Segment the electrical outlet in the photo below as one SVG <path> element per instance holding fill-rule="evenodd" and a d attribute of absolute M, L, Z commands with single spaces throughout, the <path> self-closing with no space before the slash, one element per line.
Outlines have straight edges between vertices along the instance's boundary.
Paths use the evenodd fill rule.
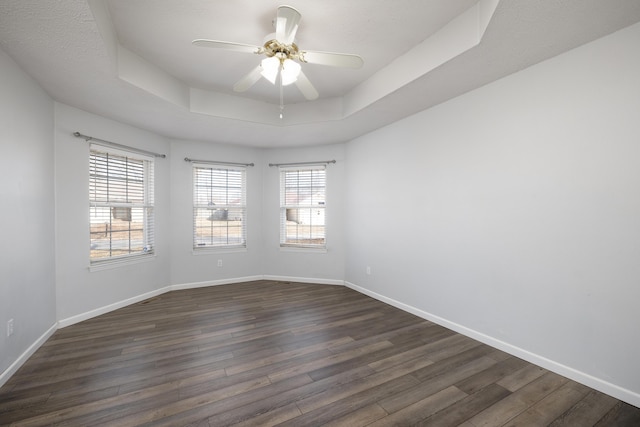
<path fill-rule="evenodd" d="M 14 319 L 12 318 L 7 321 L 7 325 L 6 332 L 7 337 L 13 335 L 14 331 Z"/>
<path fill-rule="evenodd" d="M 368 266 L 366 268 L 366 273 L 367 275 L 371 275 L 371 268 L 372 267 Z"/>
<path fill-rule="evenodd" d="M 222 267 L 223 266 L 223 262 L 222 259 L 218 259 L 217 264 L 218 267 Z"/>

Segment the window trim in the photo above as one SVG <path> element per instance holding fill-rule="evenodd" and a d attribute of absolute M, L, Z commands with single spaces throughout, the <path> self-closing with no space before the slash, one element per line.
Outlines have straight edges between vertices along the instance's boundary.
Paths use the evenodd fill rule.
<path fill-rule="evenodd" d="M 327 207 L 326 199 L 327 183 L 327 164 L 314 164 L 302 163 L 297 165 L 284 165 L 278 166 L 279 176 L 279 196 L 280 200 L 279 207 L 279 246 L 281 251 L 286 252 L 306 252 L 327 253 L 327 219 L 326 215 Z M 286 243 L 286 229 L 286 210 L 296 208 L 313 208 L 316 206 L 310 205 L 288 205 L 284 203 L 285 192 L 284 194 L 285 185 L 284 178 L 287 171 L 312 171 L 319 170 L 324 171 L 324 190 L 325 198 L 324 203 L 321 208 L 323 211 L 324 221 L 323 244 L 297 243 Z"/>
<path fill-rule="evenodd" d="M 209 253 L 223 253 L 246 252 L 248 244 L 247 239 L 247 165 L 241 164 L 233 164 L 221 162 L 202 162 L 192 161 L 191 174 L 192 180 L 191 184 L 192 198 L 192 253 L 195 255 L 203 255 Z M 243 214 L 242 223 L 242 236 L 243 242 L 238 244 L 196 246 L 196 209 L 206 208 L 207 206 L 196 204 L 196 168 L 205 169 L 211 169 L 241 172 L 241 205 L 232 207 L 241 209 Z M 220 205 L 222 208 L 232 206 L 231 205 Z"/>
<path fill-rule="evenodd" d="M 109 202 L 94 201 L 89 191 L 89 218 L 91 218 L 91 209 L 97 207 L 113 209 L 124 208 L 143 208 L 143 242 L 144 246 L 150 246 L 150 250 L 112 256 L 95 259 L 91 259 L 91 247 L 89 251 L 89 271 L 97 271 L 154 260 L 156 255 L 155 231 L 155 160 L 153 156 L 143 154 L 133 149 L 131 151 L 112 147 L 106 144 L 93 143 L 89 144 L 89 188 L 91 192 L 91 163 L 94 153 L 99 153 L 116 156 L 143 162 L 143 203 Z M 151 224 L 148 224 L 148 215 L 151 215 Z M 89 241 L 91 245 L 91 233 L 90 229 Z M 91 220 L 88 225 L 91 227 Z"/>

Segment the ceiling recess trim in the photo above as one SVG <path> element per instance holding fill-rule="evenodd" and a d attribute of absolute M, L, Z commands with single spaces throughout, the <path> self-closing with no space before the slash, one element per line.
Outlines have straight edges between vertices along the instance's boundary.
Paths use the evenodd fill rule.
<path fill-rule="evenodd" d="M 147 92 L 188 111 L 211 116 L 282 127 L 312 123 L 342 120 L 366 108 L 479 44 L 488 26 L 500 0 L 481 0 L 422 42 L 374 74 L 341 98 L 324 98 L 297 104 L 295 109 L 285 115 L 285 119 L 279 119 L 279 109 L 277 105 L 213 91 L 192 88 L 155 65 L 119 44 L 105 0 L 87 0 L 109 57 L 114 65 L 114 71 L 120 79 Z"/>
<path fill-rule="evenodd" d="M 457 17 L 431 36 L 392 62 L 355 88 L 345 96 L 345 117 L 365 108 L 375 102 L 403 87 L 479 44 L 498 5 L 501 0 L 482 0 Z"/>

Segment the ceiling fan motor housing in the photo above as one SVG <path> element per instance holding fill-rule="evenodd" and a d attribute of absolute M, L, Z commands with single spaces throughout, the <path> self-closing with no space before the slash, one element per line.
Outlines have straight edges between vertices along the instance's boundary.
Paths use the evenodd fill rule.
<path fill-rule="evenodd" d="M 297 45 L 293 43 L 289 45 L 285 45 L 279 42 L 275 39 L 267 41 L 264 45 L 264 54 L 269 57 L 277 56 L 282 62 L 286 59 L 296 59 L 300 58 L 299 51 Z"/>

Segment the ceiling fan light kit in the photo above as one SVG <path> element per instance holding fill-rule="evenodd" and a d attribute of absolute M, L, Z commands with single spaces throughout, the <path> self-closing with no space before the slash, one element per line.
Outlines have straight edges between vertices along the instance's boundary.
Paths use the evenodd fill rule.
<path fill-rule="evenodd" d="M 301 71 L 301 65 L 291 59 L 278 56 L 266 57 L 261 62 L 261 76 L 268 80 L 271 83 L 275 85 L 277 81 L 278 75 L 280 75 L 282 85 L 285 86 L 292 84 L 296 81 Z"/>
<path fill-rule="evenodd" d="M 286 59 L 282 62 L 281 73 L 281 81 L 283 86 L 287 86 L 296 81 L 301 71 L 301 65 L 298 63 L 290 59 Z"/>
<path fill-rule="evenodd" d="M 192 42 L 195 46 L 218 48 L 239 52 L 257 54 L 266 56 L 259 65 L 234 84 L 233 90 L 237 92 L 243 92 L 249 89 L 262 77 L 274 85 L 280 81 L 280 118 L 282 118 L 283 104 L 282 87 L 295 83 L 307 101 L 317 99 L 319 95 L 316 89 L 302 71 L 300 62 L 304 63 L 356 69 L 362 67 L 363 59 L 357 55 L 340 53 L 305 51 L 301 51 L 294 42 L 301 18 L 301 14 L 295 9 L 289 6 L 280 6 L 277 10 L 277 16 L 274 21 L 276 29 L 275 38 L 271 38 L 261 46 L 256 46 L 239 43 L 204 39 L 197 39 Z"/>
<path fill-rule="evenodd" d="M 280 61 L 275 57 L 269 57 L 261 60 L 261 75 L 271 83 L 275 85 L 280 66 Z"/>

